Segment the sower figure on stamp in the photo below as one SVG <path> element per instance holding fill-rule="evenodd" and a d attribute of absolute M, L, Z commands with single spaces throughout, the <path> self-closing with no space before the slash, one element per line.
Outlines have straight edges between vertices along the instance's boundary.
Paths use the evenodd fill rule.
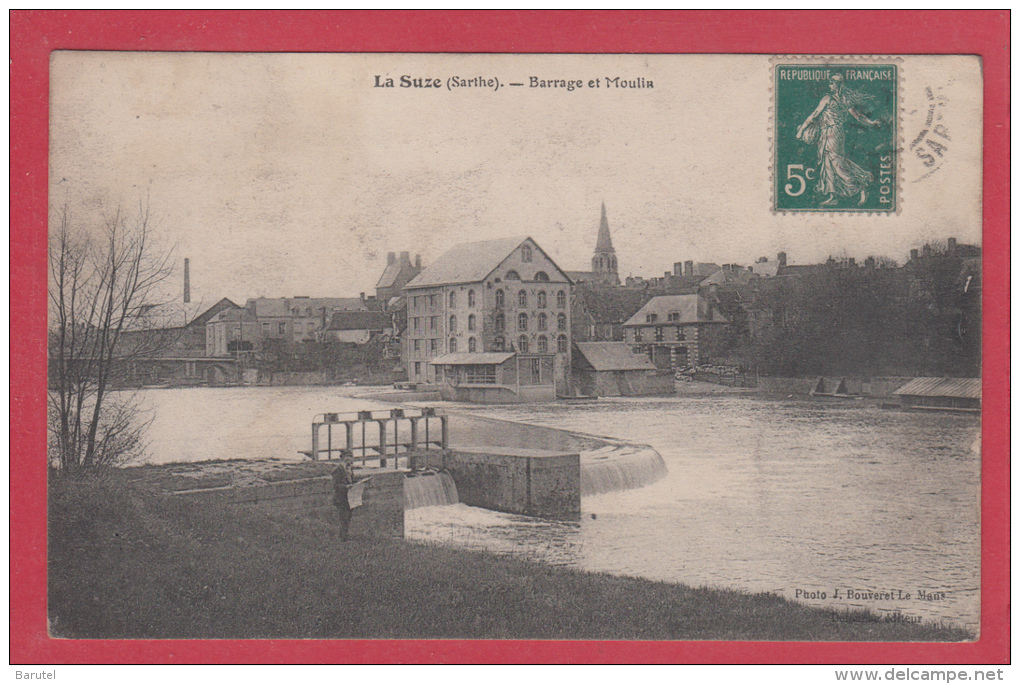
<path fill-rule="evenodd" d="M 879 127 L 880 121 L 869 119 L 856 108 L 871 99 L 865 95 L 844 87 L 844 76 L 835 73 L 829 80 L 830 93 L 823 96 L 817 107 L 798 128 L 796 138 L 818 146 L 819 176 L 816 191 L 828 195 L 820 206 L 831 206 L 837 204 L 837 197 L 849 197 L 860 193 L 859 205 L 867 201 L 868 186 L 874 179 L 874 175 L 846 157 L 844 148 L 845 140 L 844 125 L 849 115 L 865 126 Z"/>
<path fill-rule="evenodd" d="M 352 510 L 348 496 L 349 487 L 355 483 L 353 464 L 353 454 L 348 450 L 343 450 L 341 454 L 341 463 L 332 473 L 334 493 L 332 501 L 338 512 L 340 523 L 340 537 L 344 541 L 348 540 L 349 528 L 352 516 Z"/>

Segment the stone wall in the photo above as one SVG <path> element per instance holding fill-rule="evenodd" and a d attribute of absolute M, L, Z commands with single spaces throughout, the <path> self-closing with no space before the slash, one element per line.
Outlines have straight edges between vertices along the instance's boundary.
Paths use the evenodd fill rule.
<path fill-rule="evenodd" d="M 577 519 L 580 515 L 580 467 L 579 454 L 504 447 L 472 447 L 438 452 L 423 452 L 415 458 L 420 466 L 449 471 L 455 481 L 461 503 L 499 511 L 559 519 Z"/>
<path fill-rule="evenodd" d="M 286 512 L 337 521 L 337 513 L 332 502 L 333 495 L 332 478 L 327 476 L 242 486 L 229 486 L 171 492 L 173 496 L 199 501 L 218 500 L 226 504 L 256 506 L 264 510 Z M 362 506 L 355 509 L 350 529 L 353 536 L 403 538 L 403 486 L 406 470 L 367 469 L 359 472 L 359 478 L 369 476 L 369 483 L 364 492 Z"/>

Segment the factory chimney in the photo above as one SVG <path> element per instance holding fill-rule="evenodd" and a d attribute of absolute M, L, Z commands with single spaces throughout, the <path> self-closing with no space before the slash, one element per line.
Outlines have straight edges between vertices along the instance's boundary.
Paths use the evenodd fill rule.
<path fill-rule="evenodd" d="M 183 300 L 185 304 L 189 304 L 191 300 L 190 293 L 190 262 L 188 258 L 184 258 L 184 287 Z"/>

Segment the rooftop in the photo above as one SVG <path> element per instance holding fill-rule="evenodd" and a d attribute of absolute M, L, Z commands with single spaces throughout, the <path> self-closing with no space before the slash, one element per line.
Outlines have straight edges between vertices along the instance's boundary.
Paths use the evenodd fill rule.
<path fill-rule="evenodd" d="M 463 353 L 451 353 L 431 359 L 429 363 L 435 365 L 485 365 L 500 364 L 516 355 L 512 352 L 481 352 L 475 353 L 465 352 Z"/>
<path fill-rule="evenodd" d="M 597 323 L 621 323 L 627 320 L 639 310 L 644 302 L 645 294 L 642 290 L 619 288 L 596 288 L 582 287 L 577 289 L 578 297 L 591 316 L 593 321 Z"/>
<path fill-rule="evenodd" d="M 236 304 L 227 298 L 223 298 L 210 306 L 205 302 L 194 302 L 186 304 L 179 300 L 172 300 L 167 302 L 139 307 L 138 313 L 125 324 L 124 331 L 144 331 L 192 326 L 196 328 L 204 328 L 205 324 L 217 314 L 225 309 L 238 308 Z"/>
<path fill-rule="evenodd" d="M 981 378 L 940 378 L 922 377 L 916 378 L 893 392 L 894 395 L 902 395 L 940 397 L 952 397 L 972 399 L 981 399 Z"/>
<path fill-rule="evenodd" d="M 415 267 L 410 260 L 409 253 L 405 251 L 394 257 L 393 261 L 388 264 L 376 285 L 377 289 L 393 287 L 404 268 L 410 270 Z"/>
<path fill-rule="evenodd" d="M 656 370 L 656 368 L 646 356 L 633 353 L 628 345 L 623 342 L 577 342 L 576 346 L 581 354 L 596 371 Z"/>
<path fill-rule="evenodd" d="M 407 284 L 406 289 L 458 283 L 481 282 L 495 269 L 518 247 L 528 238 L 526 235 L 492 240 L 459 244 L 454 246 Z"/>
<path fill-rule="evenodd" d="M 302 316 L 320 316 L 325 308 L 327 314 L 337 311 L 366 311 L 370 310 L 362 298 L 324 298 L 302 297 L 291 297 L 287 298 L 263 298 L 249 299 L 246 306 L 254 309 L 256 317 L 282 317 L 296 315 L 291 311 L 296 307 Z"/>
<path fill-rule="evenodd" d="M 715 307 L 710 306 L 708 301 L 698 295 L 692 294 L 685 295 L 670 295 L 654 297 L 627 321 L 624 326 L 644 325 L 650 322 L 647 319 L 650 314 L 655 316 L 654 324 L 679 323 L 730 323 L 727 319 L 719 313 Z M 678 319 L 670 320 L 669 314 L 679 314 Z"/>

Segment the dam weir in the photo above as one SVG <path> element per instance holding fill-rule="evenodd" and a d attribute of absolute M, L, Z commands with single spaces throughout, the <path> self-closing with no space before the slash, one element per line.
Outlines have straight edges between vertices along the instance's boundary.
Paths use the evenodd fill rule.
<path fill-rule="evenodd" d="M 364 466 L 377 462 L 379 469 L 408 467 L 403 496 L 405 510 L 461 503 L 501 511 L 550 518 L 571 519 L 581 515 L 581 497 L 643 487 L 663 478 L 668 471 L 660 455 L 649 446 L 524 423 L 442 411 L 431 407 L 404 406 L 390 409 L 318 414 L 312 424 L 312 448 L 303 453 L 313 460 L 330 459 L 345 451 Z"/>
<path fill-rule="evenodd" d="M 548 465 L 551 459 L 577 454 L 578 472 L 577 486 L 580 498 L 648 486 L 665 477 L 668 471 L 662 456 L 650 446 L 574 432 L 498 419 L 449 413 L 449 450 L 454 454 L 472 454 L 461 459 L 435 456 L 419 461 L 420 465 L 436 469 L 436 473 L 409 477 L 405 482 L 405 505 L 407 509 L 463 503 L 512 512 L 531 514 L 524 503 L 516 507 L 506 499 L 513 495 L 505 491 L 501 500 L 471 492 L 472 487 L 499 487 L 498 478 L 490 475 L 488 483 L 477 481 L 486 477 L 480 470 L 486 460 L 494 471 L 513 469 L 507 458 L 514 455 L 531 461 L 531 468 L 537 464 Z M 504 491 L 514 486 L 505 482 L 513 476 L 502 477 Z M 458 464 L 463 487 L 457 487 Z M 546 457 L 541 460 L 533 460 L 538 453 Z M 554 503 L 553 509 L 564 508 Z M 457 491 L 466 487 L 462 495 Z M 550 517 L 564 517 L 554 513 Z"/>
<path fill-rule="evenodd" d="M 651 447 L 579 433 L 504 420 L 461 414 L 449 414 L 437 408 L 405 405 L 389 409 L 317 414 L 312 422 L 310 450 L 301 452 L 313 461 L 326 461 L 346 455 L 375 477 L 387 471 L 394 475 L 404 472 L 402 494 L 394 491 L 404 510 L 461 503 L 492 510 L 550 519 L 575 520 L 581 516 L 581 497 L 646 486 L 665 476 L 668 471 L 660 455 Z"/>

